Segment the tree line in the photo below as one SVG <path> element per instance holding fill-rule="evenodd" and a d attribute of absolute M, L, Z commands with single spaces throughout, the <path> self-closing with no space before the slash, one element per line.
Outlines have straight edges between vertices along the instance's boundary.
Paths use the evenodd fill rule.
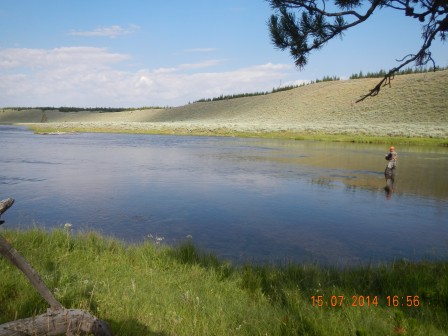
<path fill-rule="evenodd" d="M 395 73 L 396 75 L 411 74 L 423 73 L 431 71 L 435 71 L 446 70 L 448 69 L 448 66 L 444 67 L 441 67 L 437 66 L 434 68 L 412 68 L 410 67 L 399 71 Z M 350 79 L 373 78 L 380 78 L 386 76 L 387 72 L 385 70 L 381 70 L 377 72 L 367 72 L 365 75 L 361 70 L 360 72 L 356 74 L 352 74 L 349 78 Z"/>
<path fill-rule="evenodd" d="M 3 107 L 4 110 L 8 109 L 21 111 L 23 110 L 38 109 L 48 111 L 71 112 L 98 112 L 102 113 L 111 112 L 117 112 L 130 111 L 150 109 L 167 109 L 170 107 L 148 106 L 141 107 L 135 108 L 123 108 L 117 107 L 119 108 L 107 107 L 84 107 L 86 108 L 78 107 L 51 107 L 48 106 L 44 107 Z"/>
<path fill-rule="evenodd" d="M 274 88 L 270 91 L 257 92 L 249 93 L 245 93 L 225 95 L 221 95 L 217 97 L 211 98 L 204 98 L 193 102 L 195 103 L 206 102 L 210 102 L 233 99 L 247 97 L 265 95 L 278 92 L 285 91 L 308 85 L 323 82 L 335 81 L 339 81 L 341 77 L 333 76 L 325 76 L 321 79 L 318 79 L 297 85 L 281 86 L 283 87 Z M 397 72 L 396 75 L 410 74 L 414 74 L 427 72 L 432 71 L 448 70 L 448 66 L 442 67 L 438 66 L 434 68 L 408 68 Z M 348 78 L 350 79 L 375 78 L 380 78 L 385 76 L 387 72 L 385 70 L 381 70 L 376 72 L 371 72 L 363 73 L 361 70 L 359 73 L 353 74 Z"/>

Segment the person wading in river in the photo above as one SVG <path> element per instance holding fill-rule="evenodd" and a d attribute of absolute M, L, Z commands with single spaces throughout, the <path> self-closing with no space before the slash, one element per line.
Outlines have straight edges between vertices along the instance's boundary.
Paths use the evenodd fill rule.
<path fill-rule="evenodd" d="M 384 172 L 386 181 L 386 185 L 385 189 L 387 194 L 386 193 L 387 198 L 390 198 L 391 194 L 392 193 L 394 189 L 393 190 L 395 175 L 395 171 L 397 164 L 398 155 L 395 151 L 395 147 L 391 146 L 388 154 L 386 154 L 385 158 L 388 162 Z"/>

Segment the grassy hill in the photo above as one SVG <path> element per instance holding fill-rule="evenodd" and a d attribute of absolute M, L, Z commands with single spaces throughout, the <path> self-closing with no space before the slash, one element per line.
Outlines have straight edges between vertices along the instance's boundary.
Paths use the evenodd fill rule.
<path fill-rule="evenodd" d="M 392 82 L 392 88 L 385 87 L 377 97 L 368 99 L 360 103 L 353 102 L 379 82 L 377 78 L 323 82 L 267 95 L 241 98 L 221 101 L 197 103 L 175 108 L 153 116 L 149 121 L 211 120 L 228 120 L 244 122 L 257 121 L 262 118 L 269 121 L 282 120 L 287 119 L 295 123 L 332 122 L 352 123 L 356 122 L 379 123 L 391 123 L 403 121 L 426 122 L 448 122 L 448 93 L 446 89 L 448 85 L 448 70 L 433 73 L 415 74 L 397 76 Z"/>
<path fill-rule="evenodd" d="M 286 133 L 294 135 L 325 134 L 334 135 L 391 136 L 409 137 L 448 138 L 448 70 L 396 76 L 391 87 L 384 87 L 378 96 L 359 103 L 354 102 L 357 98 L 366 93 L 378 83 L 379 78 L 370 78 L 322 82 L 272 94 L 209 102 L 199 102 L 169 109 L 149 109 L 145 110 L 101 113 L 88 111 L 76 112 L 66 112 L 34 110 L 0 110 L 0 123 L 45 123 L 54 128 L 60 129 L 144 132 L 165 132 L 203 134 L 208 132 L 218 134 L 251 134 Z"/>

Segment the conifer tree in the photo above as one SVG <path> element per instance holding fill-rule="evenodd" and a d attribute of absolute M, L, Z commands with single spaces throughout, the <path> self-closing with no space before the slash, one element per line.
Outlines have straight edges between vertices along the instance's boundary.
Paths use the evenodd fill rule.
<path fill-rule="evenodd" d="M 374 12 L 385 8 L 390 8 L 400 11 L 405 15 L 416 20 L 416 24 L 422 24 L 422 44 L 416 52 L 407 54 L 399 60 L 399 65 L 389 70 L 378 84 L 366 94 L 360 97 L 357 102 L 361 101 L 370 96 L 376 96 L 384 85 L 389 85 L 395 73 L 410 63 L 414 62 L 416 66 L 432 65 L 436 69 L 435 62 L 431 55 L 430 49 L 432 42 L 437 38 L 445 42 L 447 36 L 448 28 L 448 0 L 267 0 L 275 12 L 271 17 L 268 24 L 273 44 L 282 50 L 289 50 L 298 68 L 303 68 L 307 63 L 310 52 L 321 48 L 330 40 L 336 37 L 341 37 L 345 31 L 354 27 L 369 19 Z"/>

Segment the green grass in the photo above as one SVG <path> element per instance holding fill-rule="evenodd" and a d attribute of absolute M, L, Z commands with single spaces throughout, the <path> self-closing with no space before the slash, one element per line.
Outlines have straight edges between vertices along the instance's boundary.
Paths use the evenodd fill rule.
<path fill-rule="evenodd" d="M 415 263 L 400 261 L 392 264 L 341 269 L 323 268 L 313 265 L 294 265 L 234 266 L 218 260 L 214 255 L 198 251 L 190 241 L 172 249 L 149 242 L 131 245 L 93 233 L 73 234 L 64 230 L 45 231 L 37 229 L 24 231 L 7 230 L 1 233 L 32 264 L 64 307 L 86 309 L 109 323 L 114 335 L 392 335 L 396 334 L 419 335 L 448 335 L 448 262 L 427 262 Z M 17 269 L 0 257 L 0 272 L 2 276 L 0 287 L 0 323 L 44 313 L 47 306 Z M 353 297 L 378 297 L 378 305 L 352 306 Z M 386 296 L 405 297 L 398 307 L 388 307 Z M 344 297 L 343 306 L 331 307 L 331 296 Z M 410 296 L 419 307 L 406 307 L 406 296 Z M 318 295 L 326 303 L 319 307 Z M 311 296 L 315 296 L 315 305 L 312 304 Z"/>

